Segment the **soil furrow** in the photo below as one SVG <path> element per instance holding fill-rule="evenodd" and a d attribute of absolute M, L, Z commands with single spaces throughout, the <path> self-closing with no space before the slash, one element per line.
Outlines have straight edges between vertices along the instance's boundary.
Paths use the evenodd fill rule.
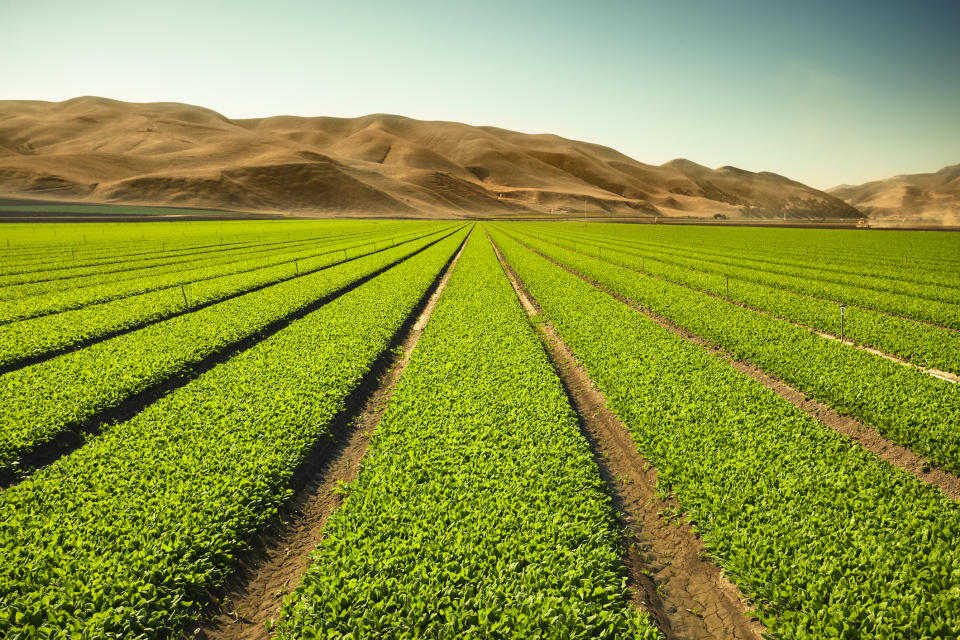
<path fill-rule="evenodd" d="M 749 605 L 717 565 L 707 559 L 702 542 L 682 516 L 674 516 L 679 507 L 674 499 L 656 497 L 657 471 L 639 452 L 626 427 L 610 409 L 603 393 L 595 387 L 588 374 L 549 322 L 538 322 L 538 333 L 578 414 L 582 433 L 590 444 L 602 478 L 610 489 L 613 504 L 619 515 L 624 537 L 623 560 L 630 579 L 631 604 L 649 612 L 667 640 L 693 640 L 721 638 L 747 638 L 759 640 L 764 629 L 757 619 L 748 616 Z M 540 312 L 537 304 L 494 244 L 499 259 L 527 313 L 532 316 Z"/>
<path fill-rule="evenodd" d="M 46 442 L 23 454 L 19 461 L 19 467 L 28 471 L 20 476 L 8 470 L 0 470 L 0 489 L 5 489 L 22 481 L 33 469 L 49 465 L 82 446 L 88 438 L 98 435 L 107 425 L 128 420 L 164 396 L 185 385 L 211 369 L 268 338 L 289 325 L 359 287 L 377 276 L 433 246 L 450 235 L 448 234 L 415 251 L 344 286 L 267 325 L 256 332 L 236 342 L 225 345 L 202 359 L 186 366 L 182 372 L 174 374 L 124 399 L 120 404 L 99 411 L 82 422 L 68 427 Z"/>
<path fill-rule="evenodd" d="M 677 285 L 713 298 L 724 300 L 729 303 L 788 323 L 815 333 L 821 337 L 841 342 L 839 336 L 825 332 L 810 326 L 758 308 L 743 302 L 731 300 L 722 295 L 691 285 L 675 281 L 640 270 L 629 267 L 583 252 L 563 246 L 563 248 L 587 257 L 599 260 L 607 264 L 652 278 L 667 283 Z M 875 348 L 859 344 L 845 337 L 842 342 L 847 345 L 866 352 L 883 357 L 899 364 L 916 369 L 934 377 L 953 383 L 960 382 L 960 376 L 946 371 L 921 366 Z M 874 310 L 863 307 L 857 307 L 863 309 L 944 329 L 956 331 L 952 328 L 923 321 Z M 791 293 L 818 300 L 832 302 L 828 300 L 809 295 L 791 291 Z M 522 241 L 516 240 L 531 250 L 537 251 Z M 858 305 L 848 305 L 853 307 Z"/>
<path fill-rule="evenodd" d="M 826 404 L 818 401 L 750 362 L 738 358 L 702 337 L 676 325 L 670 320 L 636 302 L 581 274 L 577 271 L 525 245 L 530 250 L 648 317 L 680 337 L 705 348 L 712 353 L 727 360 L 733 367 L 756 380 L 824 425 L 853 440 L 882 459 L 912 475 L 923 482 L 936 486 L 952 499 L 960 501 L 960 477 L 938 468 L 908 448 L 897 444 L 884 437 L 875 429 L 851 416 L 841 414 Z"/>
<path fill-rule="evenodd" d="M 208 614 L 196 628 L 185 631 L 188 637 L 214 640 L 264 640 L 270 637 L 269 622 L 277 617 L 284 597 L 297 586 L 310 563 L 309 555 L 322 540 L 322 530 L 328 518 L 343 502 L 337 487 L 355 479 L 371 438 L 402 374 L 469 238 L 469 233 L 406 322 L 345 404 L 345 408 L 331 423 L 331 438 L 319 442 L 304 464 L 300 465 L 292 482 L 295 493 L 284 517 L 252 543 L 252 549 L 240 559 L 225 588 L 216 594 L 210 594 Z"/>

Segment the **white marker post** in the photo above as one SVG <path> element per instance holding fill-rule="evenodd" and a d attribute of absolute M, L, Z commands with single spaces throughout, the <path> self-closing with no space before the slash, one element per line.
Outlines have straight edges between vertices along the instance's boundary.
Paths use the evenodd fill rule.
<path fill-rule="evenodd" d="M 840 325 L 840 341 L 844 343 L 844 327 L 845 307 L 844 303 L 840 303 L 840 310 L 841 314 Z"/>

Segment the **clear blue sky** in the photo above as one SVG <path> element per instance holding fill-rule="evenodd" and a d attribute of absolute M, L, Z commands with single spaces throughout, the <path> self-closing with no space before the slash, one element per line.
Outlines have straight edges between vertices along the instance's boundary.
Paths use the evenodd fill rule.
<path fill-rule="evenodd" d="M 547 132 L 609 145 L 641 161 L 659 164 L 677 156 L 714 167 L 729 164 L 752 170 L 771 170 L 821 188 L 908 173 L 929 171 L 960 162 L 960 0 L 899 2 L 856 0 L 704 0 L 415 2 L 296 0 L 212 2 L 201 0 L 140 1 L 23 0 L 0 5 L 0 99 L 61 99 L 91 94 L 132 101 L 178 101 L 210 107 L 232 118 L 281 114 L 355 116 L 377 112 L 499 126 L 529 132 Z"/>

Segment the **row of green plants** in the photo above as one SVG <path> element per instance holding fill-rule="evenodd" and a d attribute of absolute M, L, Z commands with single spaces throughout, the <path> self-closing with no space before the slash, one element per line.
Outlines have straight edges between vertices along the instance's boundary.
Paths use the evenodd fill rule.
<path fill-rule="evenodd" d="M 64 291 L 68 289 L 87 289 L 100 285 L 125 283 L 180 272 L 185 273 L 210 267 L 223 266 L 254 259 L 258 257 L 293 253 L 333 242 L 346 240 L 376 233 L 362 227 L 355 229 L 331 227 L 326 235 L 307 237 L 303 236 L 291 241 L 283 240 L 257 244 L 235 244 L 224 246 L 204 247 L 196 251 L 168 253 L 161 259 L 151 260 L 144 263 L 138 260 L 117 262 L 113 264 L 78 267 L 74 269 L 47 270 L 0 278 L 0 301 Z"/>
<path fill-rule="evenodd" d="M 117 248 L 115 253 L 102 253 L 78 255 L 76 249 L 72 249 L 65 260 L 58 255 L 58 250 L 51 249 L 50 254 L 33 256 L 29 262 L 17 263 L 16 271 L 0 275 L 0 284 L 4 287 L 26 287 L 51 281 L 70 280 L 82 282 L 84 278 L 105 278 L 117 274 L 122 275 L 139 270 L 158 269 L 184 261 L 228 255 L 233 251 L 254 250 L 264 247 L 270 248 L 286 244 L 286 240 L 273 240 L 263 243 L 254 242 L 204 243 L 198 244 L 185 239 L 181 244 L 159 249 L 148 245 L 139 247 Z M 308 240 L 307 236 L 297 240 Z M 14 270 L 11 265 L 7 270 Z"/>
<path fill-rule="evenodd" d="M 400 239 L 393 234 L 373 237 L 334 239 L 321 246 L 311 243 L 293 250 L 263 255 L 249 249 L 239 253 L 240 261 L 234 256 L 225 265 L 216 260 L 211 264 L 183 263 L 178 271 L 156 275 L 150 274 L 121 281 L 89 286 L 79 285 L 28 295 L 21 295 L 16 291 L 12 297 L 0 300 L 0 324 L 53 314 L 151 292 L 203 283 L 208 280 L 241 275 L 272 267 L 281 268 L 286 267 L 289 273 L 295 273 L 302 265 L 306 271 L 318 264 L 326 264 L 333 260 L 347 258 L 347 250 L 354 255 L 359 251 L 372 251 L 385 246 L 414 236 L 423 230 L 414 228 Z"/>
<path fill-rule="evenodd" d="M 185 622 L 195 617 L 205 592 L 220 584 L 253 533 L 274 517 L 289 498 L 292 476 L 314 446 L 324 446 L 331 421 L 426 293 L 467 233 L 460 231 L 296 322 L 158 401 L 129 421 L 116 425 L 72 454 L 0 494 L 0 636 L 13 640 L 52 638 L 144 639 L 177 637 Z"/>
<path fill-rule="evenodd" d="M 784 640 L 854 638 L 946 639 L 960 634 L 960 507 L 935 488 L 886 463 L 815 420 L 710 352 L 681 338 L 630 307 L 518 244 L 501 232 L 494 237 L 542 309 L 628 427 L 641 453 L 659 469 L 658 491 L 675 495 L 684 514 L 704 541 L 708 553 L 752 600 L 771 637 Z"/>
<path fill-rule="evenodd" d="M 609 244 L 594 244 L 588 241 L 575 243 L 577 250 L 623 266 L 717 295 L 836 336 L 841 334 L 841 312 L 837 302 L 813 298 L 784 289 L 737 278 L 729 278 L 723 273 L 703 271 L 662 261 L 657 258 L 615 248 Z M 844 309 L 843 337 L 888 353 L 922 366 L 960 373 L 960 332 L 854 306 Z M 551 240 L 550 235 L 524 233 L 522 227 L 519 231 L 525 238 Z"/>
<path fill-rule="evenodd" d="M 783 265 L 812 268 L 825 273 L 877 277 L 917 284 L 930 284 L 960 289 L 960 244 L 954 234 L 887 231 L 879 233 L 844 230 L 689 227 L 678 228 L 643 225 L 622 225 L 592 224 L 586 229 L 580 228 L 575 231 L 588 233 L 598 239 L 620 241 L 639 246 L 681 250 L 693 257 L 748 260 L 765 265 Z M 540 225 L 540 229 L 557 228 Z"/>
<path fill-rule="evenodd" d="M 953 473 L 960 473 L 960 389 L 954 384 L 873 354 L 819 336 L 815 333 L 784 321 L 704 294 L 686 287 L 620 268 L 592 257 L 530 238 L 529 245 L 598 283 L 628 298 L 762 369 L 841 412 L 854 415 L 894 442 L 909 447 L 923 457 Z"/>
<path fill-rule="evenodd" d="M 290 281 L 337 264 L 382 251 L 391 246 L 413 242 L 429 234 L 441 233 L 450 226 L 424 226 L 412 235 L 398 236 L 394 234 L 340 243 L 317 250 L 313 256 L 297 260 L 285 258 L 272 266 L 254 262 L 241 271 L 136 295 L 123 297 L 101 304 L 96 304 L 0 326 L 0 366 L 12 364 L 120 331 L 128 330 L 256 289 Z"/>
<path fill-rule="evenodd" d="M 326 235 L 322 228 L 332 223 L 328 221 L 304 220 L 281 220 L 272 221 L 249 221 L 179 222 L 171 224 L 124 222 L 13 224 L 5 226 L 6 243 L 0 242 L 0 275 L 74 268 L 83 264 L 107 264 L 177 252 L 188 252 L 208 247 L 220 247 L 246 244 L 251 246 L 277 240 Z M 381 223 L 370 221 L 371 228 Z"/>
<path fill-rule="evenodd" d="M 609 498 L 565 392 L 485 236 L 475 231 L 446 287 L 379 424 L 356 481 L 344 488 L 345 504 L 331 516 L 301 586 L 287 599 L 278 627 L 280 638 L 655 638 L 659 635 L 645 614 L 626 605 L 618 539 Z"/>
<path fill-rule="evenodd" d="M 862 258 L 851 251 L 809 255 L 802 251 L 799 255 L 783 254 L 780 246 L 743 247 L 717 248 L 676 238 L 669 244 L 652 243 L 646 240 L 642 230 L 633 229 L 626 233 L 610 234 L 601 229 L 597 232 L 586 230 L 590 238 L 622 246 L 626 249 L 659 253 L 663 256 L 704 262 L 714 268 L 737 267 L 756 270 L 775 275 L 792 276 L 811 281 L 818 281 L 861 289 L 869 289 L 937 301 L 960 302 L 960 280 L 954 270 L 960 265 L 953 260 L 941 258 L 933 254 L 925 257 L 928 265 L 920 272 L 905 269 L 903 264 L 878 264 L 876 260 Z M 575 229 L 559 230 L 569 238 L 578 236 Z M 896 251 L 896 243 L 891 243 L 887 252 Z M 960 252 L 960 244 L 955 243 L 952 249 Z"/>
<path fill-rule="evenodd" d="M 80 277 L 135 268 L 145 268 L 160 265 L 186 257 L 213 253 L 222 250 L 250 248 L 276 244 L 286 239 L 271 238 L 266 242 L 247 239 L 182 237 L 179 242 L 159 246 L 152 237 L 148 240 L 145 235 L 143 240 L 131 245 L 87 247 L 71 245 L 65 250 L 60 246 L 36 248 L 26 251 L 10 251 L 0 253 L 0 285 L 25 284 L 65 276 Z M 306 238 L 313 234 L 300 236 Z"/>
<path fill-rule="evenodd" d="M 797 273 L 802 269 L 781 267 L 768 264 L 762 268 L 743 264 L 744 260 L 735 256 L 719 260 L 715 258 L 709 260 L 687 256 L 673 247 L 634 249 L 666 266 L 712 274 L 721 279 L 727 276 L 746 282 L 756 283 L 804 295 L 852 305 L 949 327 L 960 330 L 960 290 L 938 285 L 897 285 L 897 281 L 861 276 L 837 276 L 841 282 L 823 280 Z M 588 239 L 572 237 L 560 244 L 573 248 Z M 914 289 L 923 287 L 923 297 L 898 291 L 908 287 Z M 875 288 L 866 288 L 862 282 L 868 279 Z"/>
<path fill-rule="evenodd" d="M 454 232 L 447 231 L 440 235 L 434 235 L 232 299 L 131 332 L 0 376 L 0 452 L 0 468 L 13 468 L 23 454 L 54 438 L 62 432 L 80 427 L 96 416 L 122 405 L 129 397 L 179 375 L 188 375 L 195 364 L 246 340 L 255 339 L 260 331 L 372 273 L 410 256 Z"/>

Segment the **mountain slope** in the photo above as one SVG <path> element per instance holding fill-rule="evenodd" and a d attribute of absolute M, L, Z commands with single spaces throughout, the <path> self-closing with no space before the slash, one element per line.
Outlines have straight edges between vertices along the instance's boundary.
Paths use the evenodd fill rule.
<path fill-rule="evenodd" d="M 871 219 L 902 219 L 912 221 L 926 220 L 950 224 L 960 224 L 960 164 L 946 167 L 934 173 L 900 175 L 855 186 L 843 185 L 831 189 L 830 193 L 842 199 L 869 215 Z"/>
<path fill-rule="evenodd" d="M 58 103 L 34 101 L 0 101 L 0 194 L 107 203 L 159 204 L 300 213 L 420 216 L 513 215 L 591 211 L 630 216 L 698 216 L 818 218 L 859 218 L 860 212 L 837 198 L 770 172 L 753 173 L 730 167 L 713 170 L 682 159 L 659 166 L 643 164 L 607 147 L 544 134 L 530 134 L 450 122 L 430 122 L 383 114 L 352 118 L 276 116 L 268 118 L 231 120 L 209 109 L 174 103 L 135 104 L 85 96 Z"/>

